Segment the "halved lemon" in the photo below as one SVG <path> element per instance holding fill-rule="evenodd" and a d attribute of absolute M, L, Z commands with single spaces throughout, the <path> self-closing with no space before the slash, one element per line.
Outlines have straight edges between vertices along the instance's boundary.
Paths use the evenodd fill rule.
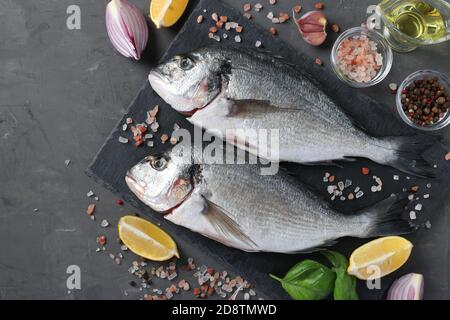
<path fill-rule="evenodd" d="M 350 257 L 349 262 L 348 273 L 355 276 L 360 279 L 364 280 L 380 278 L 397 270 L 407 261 L 411 253 L 413 246 L 407 239 L 397 236 L 391 236 L 387 237 L 383 237 L 369 242 L 361 246 L 354 251 Z"/>
<path fill-rule="evenodd" d="M 183 14 L 188 4 L 188 0 L 151 0 L 150 7 L 150 18 L 156 26 L 157 28 L 164 27 L 169 27 L 175 24 L 180 18 Z"/>
<path fill-rule="evenodd" d="M 168 234 L 158 227 L 150 222 L 141 218 L 134 216 L 125 216 L 120 219 L 118 226 L 119 237 L 124 244 L 132 251 L 136 254 L 147 259 L 155 261 L 165 261 L 175 256 L 179 258 L 178 250 L 175 242 Z"/>

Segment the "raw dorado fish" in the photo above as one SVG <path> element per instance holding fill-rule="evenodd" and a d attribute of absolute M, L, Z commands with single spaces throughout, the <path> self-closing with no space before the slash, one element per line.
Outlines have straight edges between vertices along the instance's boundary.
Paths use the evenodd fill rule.
<path fill-rule="evenodd" d="M 150 85 L 163 99 L 175 109 L 188 117 L 190 122 L 255 155 L 275 162 L 284 161 L 303 163 L 327 162 L 357 157 L 365 157 L 381 164 L 389 165 L 401 171 L 419 176 L 432 176 L 429 165 L 422 159 L 421 153 L 435 141 L 425 136 L 397 137 L 392 136 L 380 138 L 370 136 L 353 123 L 351 119 L 324 93 L 296 68 L 262 52 L 251 50 L 233 49 L 222 47 L 207 47 L 188 54 L 175 57 L 153 69 L 149 76 Z M 275 143 L 267 144 L 260 140 L 263 135 L 249 135 L 247 129 L 279 129 L 279 145 Z"/>
<path fill-rule="evenodd" d="M 312 193 L 304 186 L 287 174 L 282 171 L 275 175 L 259 175 L 259 165 L 240 164 L 229 165 L 205 164 L 198 164 L 194 157 L 185 158 L 180 155 L 179 151 L 173 151 L 160 156 L 148 156 L 128 171 L 126 178 L 127 185 L 139 199 L 154 210 L 165 214 L 165 219 L 229 246 L 247 251 L 262 251 L 286 253 L 293 253 L 328 245 L 336 239 L 344 236 L 361 237 L 361 238 L 405 233 L 410 231 L 409 223 L 400 218 L 408 200 L 392 196 L 371 207 L 352 215 L 345 215 L 333 209 L 323 200 Z"/>

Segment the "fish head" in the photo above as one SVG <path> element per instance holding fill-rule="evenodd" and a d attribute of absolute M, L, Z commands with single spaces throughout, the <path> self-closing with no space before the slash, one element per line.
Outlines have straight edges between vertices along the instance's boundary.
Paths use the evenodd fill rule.
<path fill-rule="evenodd" d="M 146 157 L 127 172 L 125 179 L 127 184 L 130 189 L 140 200 L 153 209 L 158 212 L 169 212 L 178 206 L 187 199 L 194 187 L 190 169 L 191 165 L 183 162 L 181 158 L 167 154 L 161 155 L 154 155 Z"/>
<path fill-rule="evenodd" d="M 227 61 L 218 51 L 204 50 L 199 50 L 188 54 L 176 56 L 154 68 L 149 75 L 149 81 L 152 87 L 163 100 L 179 112 L 185 115 L 192 115 L 196 110 L 204 108 L 220 94 L 223 88 L 223 81 L 227 68 Z"/>

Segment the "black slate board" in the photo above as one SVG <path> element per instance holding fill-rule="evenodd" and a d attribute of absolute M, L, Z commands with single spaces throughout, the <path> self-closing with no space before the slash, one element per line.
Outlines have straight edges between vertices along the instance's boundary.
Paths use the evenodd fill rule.
<path fill-rule="evenodd" d="M 157 118 L 161 126 L 155 140 L 158 141 L 162 133 L 171 134 L 174 122 L 185 128 L 193 128 L 190 124 L 160 99 L 146 81 L 138 95 L 132 102 L 127 113 L 119 122 L 87 170 L 87 174 L 146 214 L 153 222 L 160 223 L 176 240 L 184 257 L 189 255 L 210 261 L 233 273 L 242 275 L 249 279 L 262 296 L 273 298 L 288 298 L 280 286 L 268 277 L 266 273 L 284 274 L 294 263 L 306 258 L 322 259 L 318 254 L 304 255 L 288 255 L 264 253 L 250 254 L 226 247 L 183 228 L 171 224 L 142 204 L 129 190 L 124 181 L 125 172 L 146 155 L 166 150 L 170 146 L 157 143 L 155 148 L 136 148 L 118 143 L 118 135 L 130 135 L 122 132 L 121 128 L 127 116 L 140 121 L 144 121 L 146 112 L 157 103 L 162 108 Z M 341 106 L 346 110 L 372 134 L 381 136 L 411 134 L 416 133 L 396 119 L 387 107 L 371 99 L 362 93 L 343 84 L 327 69 L 313 64 L 310 59 L 246 19 L 238 12 L 215 0 L 202 0 L 198 5 L 162 59 L 209 44 L 213 41 L 207 37 L 208 29 L 211 24 L 210 13 L 215 12 L 225 15 L 244 26 L 242 46 L 254 47 L 256 40 L 261 40 L 266 50 L 274 53 L 297 65 Z M 337 209 L 350 214 L 354 211 L 377 202 L 393 193 L 402 192 L 403 188 L 414 185 L 419 185 L 422 193 L 431 193 L 432 201 L 421 201 L 424 205 L 423 213 L 418 216 L 418 222 L 433 221 L 431 214 L 442 214 L 439 200 L 448 195 L 449 183 L 440 179 L 433 181 L 430 190 L 426 185 L 431 182 L 408 177 L 390 168 L 378 165 L 361 158 L 356 162 L 343 164 L 343 168 L 335 167 L 286 165 L 290 171 L 296 174 L 319 193 L 327 197 L 326 184 L 321 181 L 325 171 L 330 171 L 340 179 L 352 179 L 354 186 L 359 185 L 367 193 L 363 200 L 342 202 L 338 200 L 332 203 Z M 419 272 L 424 274 L 427 281 L 427 292 L 432 292 L 431 297 L 443 297 L 448 287 L 447 239 L 448 235 L 447 219 L 440 217 L 440 224 L 432 229 L 419 231 L 409 236 L 415 245 L 412 257 L 400 271 L 382 279 L 381 290 L 368 290 L 363 281 L 358 283 L 361 298 L 372 299 L 381 299 L 394 278 L 408 272 Z M 443 161 L 444 147 L 438 145 L 426 152 L 424 156 L 430 163 L 438 165 L 436 171 L 438 177 L 448 177 L 450 170 L 449 165 Z M 371 180 L 358 173 L 363 166 L 368 166 L 373 174 L 383 178 L 384 184 L 382 192 L 370 193 Z M 347 255 L 366 240 L 354 239 L 343 239 L 333 248 Z M 196 17 L 201 14 L 206 17 L 206 21 L 200 25 L 196 23 Z M 222 45 L 234 44 L 232 35 L 229 40 L 222 40 Z M 393 174 L 400 174 L 400 182 L 393 181 Z M 433 267 L 428 266 L 427 261 L 433 261 Z"/>

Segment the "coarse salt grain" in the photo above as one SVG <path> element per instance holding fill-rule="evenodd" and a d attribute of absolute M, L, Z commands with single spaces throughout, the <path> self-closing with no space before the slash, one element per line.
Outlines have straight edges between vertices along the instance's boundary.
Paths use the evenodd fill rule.
<path fill-rule="evenodd" d="M 350 79 L 356 82 L 362 83 L 371 81 L 374 78 L 381 67 L 383 62 L 383 56 L 377 52 L 377 44 L 373 41 L 370 40 L 364 35 L 359 36 L 349 37 L 342 41 L 337 50 L 337 57 L 336 59 L 339 70 Z"/>

